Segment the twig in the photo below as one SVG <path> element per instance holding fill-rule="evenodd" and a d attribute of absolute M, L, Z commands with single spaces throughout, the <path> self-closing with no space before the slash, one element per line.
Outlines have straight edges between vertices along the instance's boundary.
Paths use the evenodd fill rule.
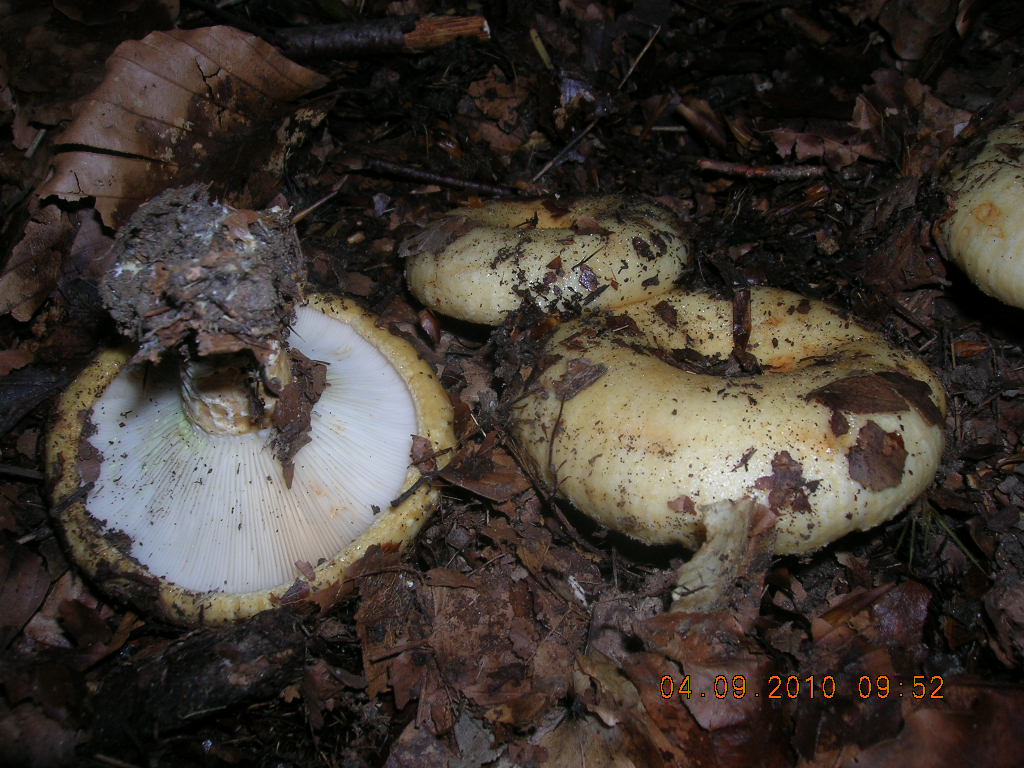
<path fill-rule="evenodd" d="M 349 23 L 289 28 L 276 31 L 285 52 L 295 58 L 339 57 L 383 53 L 416 53 L 443 46 L 457 39 L 468 37 L 483 41 L 490 40 L 490 31 L 486 20 L 481 16 L 462 17 L 432 16 L 421 17 L 403 16 L 390 18 L 363 20 Z"/>
<path fill-rule="evenodd" d="M 311 205 L 295 214 L 292 218 L 292 225 L 296 224 L 303 220 L 320 207 L 338 194 L 340 188 L 340 184 L 339 187 L 329 192 L 329 193 L 313 203 Z"/>
<path fill-rule="evenodd" d="M 457 17 L 441 16 L 427 16 L 419 19 L 411 32 L 405 35 L 404 41 L 406 49 L 412 52 L 418 52 L 442 46 L 457 39 L 467 37 L 483 41 L 490 41 L 490 30 L 486 19 L 482 16 Z"/>
<path fill-rule="evenodd" d="M 824 166 L 753 166 L 747 164 L 716 160 L 709 158 L 699 158 L 696 165 L 702 169 L 730 176 L 736 176 L 752 179 L 794 180 L 822 177 L 828 169 Z"/>
<path fill-rule="evenodd" d="M 8 464 L 0 464 L 0 475 L 5 475 L 30 480 L 42 480 L 46 478 L 44 473 L 34 469 L 20 467 Z"/>
<path fill-rule="evenodd" d="M 516 194 L 516 190 L 508 187 L 477 182 L 438 174 L 370 157 L 362 157 L 360 160 L 364 169 L 392 174 L 405 178 L 428 183 L 434 183 L 439 185 L 470 189 L 487 195 L 498 196 L 508 196 Z M 360 170 L 352 166 L 351 171 Z"/>
<path fill-rule="evenodd" d="M 536 51 L 542 62 L 548 71 L 554 71 L 555 68 L 548 52 L 536 28 L 531 27 L 529 31 L 529 35 L 532 43 Z"/>
<path fill-rule="evenodd" d="M 53 516 L 58 517 L 69 507 L 80 499 L 85 497 L 93 488 L 95 483 L 91 481 L 79 487 L 73 492 L 52 506 L 51 513 Z"/>
<path fill-rule="evenodd" d="M 595 118 L 567 143 L 559 153 L 545 164 L 530 181 L 534 184 L 551 169 L 556 163 L 560 163 L 563 158 L 597 125 L 599 119 Z"/>
<path fill-rule="evenodd" d="M 138 764 L 128 762 L 100 753 L 94 753 L 93 758 L 96 761 L 113 767 L 114 768 L 139 768 Z"/>
<path fill-rule="evenodd" d="M 660 32 L 662 26 L 658 25 L 640 52 L 633 61 L 629 69 L 617 86 L 617 90 L 621 90 L 632 75 L 640 61 L 647 52 Z"/>

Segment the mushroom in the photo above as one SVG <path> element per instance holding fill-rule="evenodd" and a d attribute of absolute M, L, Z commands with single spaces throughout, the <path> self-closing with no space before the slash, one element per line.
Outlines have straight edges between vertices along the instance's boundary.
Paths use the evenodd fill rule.
<path fill-rule="evenodd" d="M 449 316 L 476 323 L 499 324 L 527 298 L 545 311 L 588 309 L 593 310 L 648 298 L 671 290 L 690 258 L 689 244 L 671 213 L 661 205 L 645 198 L 605 196 L 584 198 L 563 203 L 549 200 L 492 202 L 481 206 L 455 209 L 401 245 L 400 252 L 406 259 L 406 274 L 411 290 L 427 307 Z"/>
<path fill-rule="evenodd" d="M 774 553 L 809 553 L 852 531 L 869 529 L 893 517 L 930 485 L 942 454 L 945 396 L 940 382 L 921 361 L 821 302 L 776 289 L 752 288 L 749 295 L 749 336 L 743 350 L 734 346 L 734 302 L 707 294 L 678 292 L 564 323 L 553 333 L 535 367 L 525 374 L 523 391 L 513 399 L 513 432 L 520 452 L 545 484 L 601 524 L 649 544 L 680 544 L 699 552 L 679 572 L 675 608 L 706 611 L 734 580 L 758 508 L 774 519 Z"/>
<path fill-rule="evenodd" d="M 1024 165 L 1021 155 L 1024 150 L 1024 113 L 1020 113 L 988 133 L 974 145 L 966 148 L 967 159 L 954 167 L 945 184 L 953 202 L 952 210 L 938 225 L 938 241 L 948 255 L 983 292 L 1013 306 L 1024 308 Z"/>
<path fill-rule="evenodd" d="M 281 268 L 292 234 L 277 211 L 260 214 L 207 203 L 204 190 L 192 188 L 163 195 L 141 209 L 118 234 L 117 260 L 104 291 L 122 325 L 142 327 L 141 348 L 104 350 L 61 397 L 46 454 L 56 519 L 73 558 L 104 590 L 176 623 L 215 623 L 249 615 L 342 582 L 347 567 L 371 545 L 402 545 L 415 535 L 438 499 L 412 461 L 428 460 L 453 444 L 451 405 L 433 372 L 408 343 L 379 326 L 375 318 L 349 301 L 314 294 L 295 308 L 271 283 L 297 283 L 298 269 Z M 160 358 L 166 348 L 173 352 L 154 365 L 132 365 L 132 361 Z"/>

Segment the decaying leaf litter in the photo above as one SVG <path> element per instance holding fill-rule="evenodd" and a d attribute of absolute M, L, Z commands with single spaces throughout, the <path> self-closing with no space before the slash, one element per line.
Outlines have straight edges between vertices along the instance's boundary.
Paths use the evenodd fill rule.
<path fill-rule="evenodd" d="M 0 24 L 24 43 L 0 60 L 0 115 L 7 131 L 0 178 L 6 263 L 1 283 L 4 435 L 0 492 L 3 640 L 1 741 L 11 764 L 578 765 L 841 765 L 942 764 L 951 752 L 970 764 L 1011 765 L 1018 750 L 1022 653 L 1022 365 L 1019 313 L 981 294 L 941 257 L 930 230 L 946 206 L 933 177 L 956 136 L 1018 97 L 1022 14 L 1015 3 L 932 1 L 926 4 L 843 2 L 819 5 L 735 3 L 611 7 L 596 3 L 455 6 L 462 16 L 486 16 L 491 40 L 467 39 L 421 53 L 302 61 L 320 74 L 315 95 L 246 113 L 232 76 L 257 67 L 247 43 L 202 73 L 214 101 L 186 97 L 159 119 L 209 132 L 210 161 L 191 169 L 236 203 L 266 206 L 277 193 L 296 211 L 332 195 L 298 224 L 311 272 L 319 287 L 358 297 L 421 349 L 454 397 L 462 449 L 438 478 L 445 500 L 408 557 L 380 551 L 363 560 L 345 595 L 332 595 L 228 628 L 183 631 L 156 624 L 96 595 L 67 563 L 49 524 L 39 452 L 50 400 L 110 333 L 96 311 L 95 286 L 120 199 L 146 199 L 159 189 L 138 190 L 140 158 L 181 170 L 181 183 L 199 180 L 160 147 L 96 153 L 116 131 L 100 130 L 62 146 L 59 134 L 103 77 L 103 64 L 122 41 L 159 29 L 204 27 L 227 20 L 154 3 L 138 6 L 132 30 L 75 12 L 76 4 L 12 12 Z M 425 313 L 405 291 L 396 247 L 432 217 L 459 203 L 505 192 L 581 194 L 612 190 L 649 194 L 695 223 L 700 261 L 685 282 L 721 289 L 764 283 L 835 301 L 919 353 L 942 377 L 951 397 L 946 458 L 934 487 L 908 514 L 877 530 L 852 536 L 811 557 L 765 561 L 754 540 L 747 554 L 754 568 L 727 610 L 706 616 L 664 614 L 681 551 L 642 548 L 596 527 L 529 482 L 508 439 L 504 395 L 546 324 L 526 313 L 494 333 Z M 33 196 L 52 165 L 80 172 L 100 159 L 110 167 L 94 178 L 126 191 L 111 205 Z M 238 21 L 266 31 L 332 20 L 315 8 L 287 13 L 241 3 Z M 443 12 L 429 3 L 363 6 L 366 17 Z M 162 50 L 148 64 L 164 79 L 184 78 L 181 62 Z M 693 696 L 663 697 L 665 675 L 678 689 L 686 673 Z M 769 700 L 775 674 L 782 699 Z M 915 679 L 929 695 L 913 698 Z"/>

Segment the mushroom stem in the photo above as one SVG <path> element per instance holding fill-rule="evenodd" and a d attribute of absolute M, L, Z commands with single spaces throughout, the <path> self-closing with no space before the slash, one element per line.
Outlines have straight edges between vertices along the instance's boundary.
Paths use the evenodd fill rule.
<path fill-rule="evenodd" d="M 746 497 L 739 500 L 722 501 L 699 507 L 705 531 L 704 542 L 694 556 L 678 569 L 671 610 L 681 612 L 710 612 L 728 594 L 731 583 L 739 576 L 746 563 L 745 555 L 755 518 L 754 513 L 755 503 L 752 498 Z"/>
<path fill-rule="evenodd" d="M 274 347 L 264 364 L 257 363 L 249 352 L 215 354 L 199 358 L 190 356 L 187 346 L 180 347 L 181 398 L 185 415 L 192 424 L 212 435 L 243 435 L 263 429 L 270 423 L 277 400 L 277 396 L 292 379 L 291 360 L 287 349 L 281 342 L 273 342 Z"/>

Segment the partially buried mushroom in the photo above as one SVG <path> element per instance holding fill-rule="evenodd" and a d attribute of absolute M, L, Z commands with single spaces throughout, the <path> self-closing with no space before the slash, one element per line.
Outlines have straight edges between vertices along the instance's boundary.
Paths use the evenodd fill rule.
<path fill-rule="evenodd" d="M 512 406 L 513 429 L 520 451 L 548 486 L 598 522 L 648 544 L 681 544 L 699 552 L 678 571 L 677 609 L 709 610 L 735 577 L 759 507 L 774 523 L 774 553 L 808 553 L 852 531 L 866 529 L 892 518 L 931 484 L 943 450 L 944 390 L 923 362 L 826 305 L 782 290 L 754 288 L 750 290 L 746 329 L 733 301 L 703 293 L 677 292 L 561 324 L 547 344 Z"/>
<path fill-rule="evenodd" d="M 47 454 L 57 521 L 74 559 L 105 590 L 176 623 L 219 622 L 249 615 L 341 582 L 348 566 L 372 544 L 403 544 L 417 532 L 437 499 L 412 460 L 430 461 L 453 444 L 450 404 L 432 371 L 407 343 L 378 325 L 376 319 L 348 301 L 316 295 L 299 300 L 302 271 L 298 249 L 284 211 L 240 211 L 207 201 L 205 189 L 195 187 L 166 193 L 140 209 L 119 234 L 115 247 L 116 261 L 103 292 L 121 327 L 138 329 L 139 348 L 103 351 L 61 398 Z"/>

